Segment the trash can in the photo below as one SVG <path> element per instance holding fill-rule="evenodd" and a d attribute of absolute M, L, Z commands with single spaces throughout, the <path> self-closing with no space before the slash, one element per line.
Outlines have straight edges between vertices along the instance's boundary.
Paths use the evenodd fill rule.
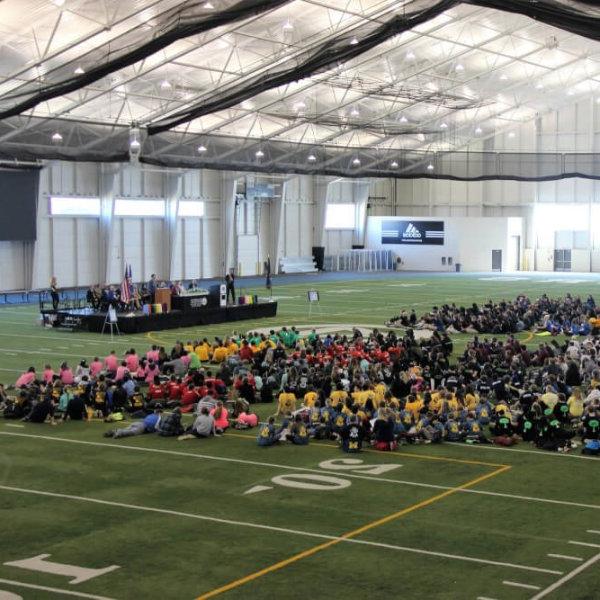
<path fill-rule="evenodd" d="M 455 263 L 455 270 L 456 272 L 460 272 L 461 270 L 461 264 L 459 263 Z"/>

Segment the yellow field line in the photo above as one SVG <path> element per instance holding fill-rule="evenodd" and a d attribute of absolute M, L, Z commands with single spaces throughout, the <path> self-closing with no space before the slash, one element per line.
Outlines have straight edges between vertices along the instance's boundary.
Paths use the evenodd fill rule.
<path fill-rule="evenodd" d="M 462 485 L 458 486 L 384 517 L 371 522 L 344 534 L 333 540 L 315 546 L 246 576 L 233 581 L 200 596 L 195 600 L 205 600 L 232 590 L 268 574 L 282 569 L 305 558 L 312 556 L 345 540 L 353 538 L 372 529 L 390 522 L 415 511 L 428 506 L 460 491 L 471 487 L 490 478 L 498 475 L 510 469 L 510 466 L 503 466 L 487 474 L 478 477 Z"/>
<path fill-rule="evenodd" d="M 414 454 L 394 451 L 387 454 L 390 456 L 398 456 L 424 460 L 447 462 L 480 466 L 495 467 L 497 468 L 507 466 L 503 464 L 474 460 L 450 458 L 451 457 L 442 457 Z M 226 435 L 227 437 L 231 436 L 244 438 L 250 440 L 255 440 L 257 437 L 228 431 Z M 311 441 L 309 445 L 315 445 L 325 447 L 332 449 L 338 449 L 338 446 L 331 444 Z M 362 450 L 362 452 L 374 453 L 381 456 L 385 456 L 387 453 L 367 448 Z"/>

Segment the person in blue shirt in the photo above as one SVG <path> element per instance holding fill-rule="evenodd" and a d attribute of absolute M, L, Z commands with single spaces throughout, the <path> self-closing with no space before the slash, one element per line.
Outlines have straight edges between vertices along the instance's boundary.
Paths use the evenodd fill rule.
<path fill-rule="evenodd" d="M 257 436 L 257 444 L 264 447 L 271 446 L 278 442 L 278 437 L 275 424 L 275 417 L 270 417 L 267 423 L 260 426 L 258 435 Z"/>
<path fill-rule="evenodd" d="M 309 435 L 308 430 L 306 425 L 303 421 L 301 415 L 297 414 L 295 417 L 294 421 L 290 428 L 290 432 L 288 438 L 293 444 L 298 445 L 308 445 L 309 441 Z"/>
<path fill-rule="evenodd" d="M 343 452 L 352 453 L 360 452 L 364 436 L 364 429 L 356 416 L 352 416 L 347 424 L 343 428 L 341 434 L 341 445 Z"/>
<path fill-rule="evenodd" d="M 162 405 L 156 405 L 153 413 L 149 414 L 142 420 L 135 421 L 125 428 L 110 430 L 104 433 L 104 437 L 110 437 L 115 439 L 123 437 L 127 437 L 144 434 L 145 433 L 155 433 L 162 414 Z"/>
<path fill-rule="evenodd" d="M 462 441 L 465 437 L 460 424 L 457 420 L 451 417 L 445 422 L 445 432 L 447 441 L 456 442 Z"/>

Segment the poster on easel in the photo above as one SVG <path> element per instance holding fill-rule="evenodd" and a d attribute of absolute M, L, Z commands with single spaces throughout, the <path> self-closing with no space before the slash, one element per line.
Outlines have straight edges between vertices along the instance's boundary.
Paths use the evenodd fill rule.
<path fill-rule="evenodd" d="M 109 323 L 117 323 L 117 316 L 116 311 L 113 305 L 110 305 L 108 309 L 108 319 Z"/>
<path fill-rule="evenodd" d="M 309 303 L 314 303 L 319 302 L 319 292 L 316 290 L 311 290 L 307 291 L 307 299 Z"/>

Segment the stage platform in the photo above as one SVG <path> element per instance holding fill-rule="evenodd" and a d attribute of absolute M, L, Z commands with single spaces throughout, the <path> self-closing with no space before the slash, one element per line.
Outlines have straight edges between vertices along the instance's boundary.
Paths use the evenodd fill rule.
<path fill-rule="evenodd" d="M 196 310 L 186 311 L 174 310 L 169 313 L 146 315 L 140 312 L 132 315 L 117 313 L 119 330 L 123 334 L 132 334 L 180 328 L 273 317 L 277 315 L 277 302 L 264 302 L 254 304 L 229 306 L 225 307 L 203 307 Z M 106 312 L 94 312 L 89 309 L 74 309 L 62 310 L 57 311 L 49 310 L 41 311 L 45 322 L 50 322 L 53 326 L 70 328 L 76 330 L 101 333 L 106 319 Z"/>

